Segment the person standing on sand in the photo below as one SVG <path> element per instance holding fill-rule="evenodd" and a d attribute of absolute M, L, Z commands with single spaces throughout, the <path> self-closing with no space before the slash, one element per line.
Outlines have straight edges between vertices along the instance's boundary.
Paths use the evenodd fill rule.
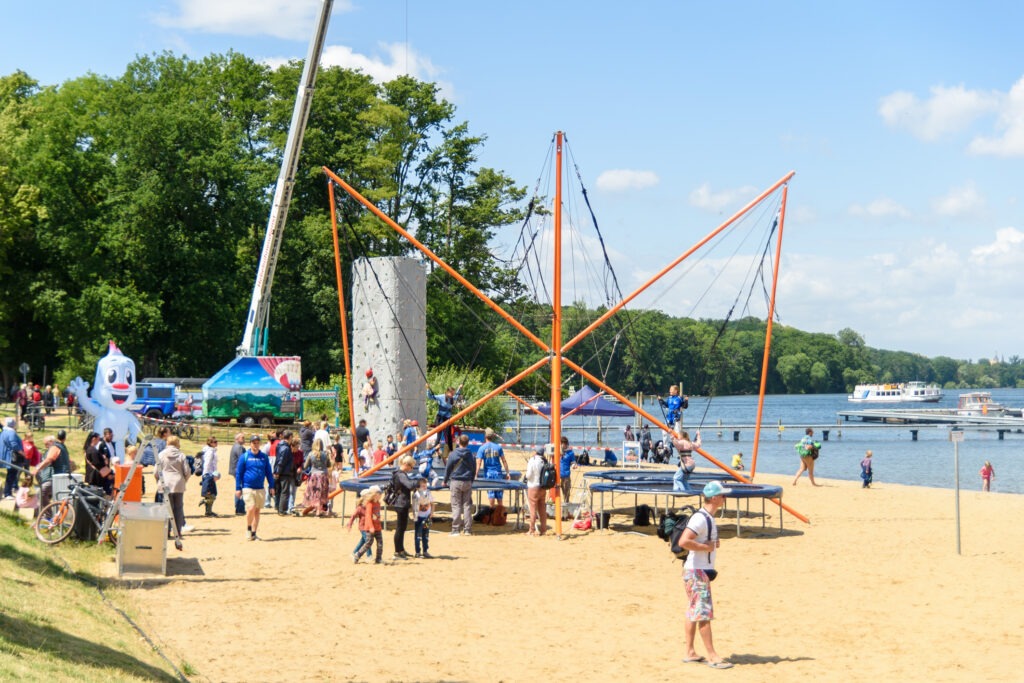
<path fill-rule="evenodd" d="M 688 607 L 686 614 L 684 663 L 705 663 L 712 669 L 730 669 L 734 665 L 720 657 L 714 648 L 711 625 L 711 621 L 714 617 L 710 583 L 717 575 L 715 568 L 716 553 L 720 543 L 714 517 L 725 501 L 725 494 L 731 492 L 718 481 L 711 481 L 703 488 L 704 506 L 691 516 L 679 544 L 690 551 L 684 564 L 683 575 Z M 707 654 L 706 658 L 698 655 L 693 647 L 697 630 L 699 630 Z"/>
<path fill-rule="evenodd" d="M 861 462 L 861 476 L 863 483 L 862 488 L 869 488 L 873 480 L 873 475 L 872 462 L 873 452 L 867 449 L 865 457 Z"/>
<path fill-rule="evenodd" d="M 237 469 L 237 465 L 240 458 L 245 452 L 244 439 L 244 434 L 241 431 L 234 436 L 234 441 L 229 456 L 229 471 L 234 479 Z M 244 502 L 239 498 L 235 498 L 235 515 L 241 515 L 245 514 L 245 509 Z"/>
<path fill-rule="evenodd" d="M 447 460 L 444 478 L 444 483 L 449 486 L 452 515 L 451 530 L 450 535 L 471 535 L 473 519 L 472 514 L 472 485 L 477 473 L 477 464 L 474 455 L 468 446 L 469 442 L 468 434 L 461 434 L 459 438 L 459 446 L 453 451 Z"/>
<path fill-rule="evenodd" d="M 805 470 L 808 474 L 809 480 L 813 486 L 820 486 L 815 482 L 814 475 L 814 469 L 815 461 L 818 457 L 821 443 L 813 441 L 813 429 L 808 427 L 805 431 L 805 436 L 795 446 L 801 461 L 801 465 L 793 481 L 793 485 L 796 486 L 801 475 Z"/>
<path fill-rule="evenodd" d="M 273 497 L 275 492 L 273 474 L 268 456 L 260 450 L 260 437 L 253 434 L 250 438 L 250 447 L 239 459 L 235 475 L 236 481 L 235 497 L 243 500 L 247 510 L 247 539 L 251 541 L 260 540 L 257 535 L 261 510 L 265 504 L 264 480 L 269 487 L 269 496 Z"/>
<path fill-rule="evenodd" d="M 393 472 L 391 480 L 399 492 L 390 507 L 396 515 L 396 522 L 394 536 L 394 554 L 393 559 L 410 559 L 404 547 L 404 537 L 407 529 L 410 509 L 412 492 L 417 488 L 417 484 L 410 477 L 416 463 L 415 458 L 407 454 L 398 459 L 398 468 Z"/>
<path fill-rule="evenodd" d="M 547 511 L 544 499 L 545 491 L 540 484 L 541 470 L 547 461 L 546 456 L 554 458 L 554 447 L 552 443 L 545 446 L 538 447 L 527 463 L 525 478 L 527 486 L 527 497 L 529 508 L 529 526 L 528 535 L 544 535 L 547 530 Z"/>
<path fill-rule="evenodd" d="M 979 472 L 982 479 L 983 489 L 984 492 L 990 492 L 991 488 L 991 480 L 995 477 L 994 469 L 989 461 L 985 461 L 983 466 Z"/>

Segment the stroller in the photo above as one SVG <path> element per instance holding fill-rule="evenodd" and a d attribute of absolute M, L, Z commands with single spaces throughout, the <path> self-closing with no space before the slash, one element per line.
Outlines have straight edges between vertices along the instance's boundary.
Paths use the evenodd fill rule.
<path fill-rule="evenodd" d="M 669 463 L 672 451 L 670 447 L 662 440 L 658 440 L 654 445 L 652 451 L 651 460 L 656 463 L 661 464 Z"/>

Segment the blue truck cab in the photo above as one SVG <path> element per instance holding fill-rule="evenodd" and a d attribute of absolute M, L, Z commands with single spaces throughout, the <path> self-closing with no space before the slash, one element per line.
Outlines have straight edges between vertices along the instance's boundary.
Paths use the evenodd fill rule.
<path fill-rule="evenodd" d="M 136 386 L 137 397 L 133 407 L 135 411 L 151 418 L 157 418 L 170 417 L 175 412 L 175 398 L 177 387 L 174 383 L 140 382 Z"/>

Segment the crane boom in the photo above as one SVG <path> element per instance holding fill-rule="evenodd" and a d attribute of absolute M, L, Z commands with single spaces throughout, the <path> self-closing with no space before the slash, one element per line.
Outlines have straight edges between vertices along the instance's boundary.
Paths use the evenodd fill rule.
<path fill-rule="evenodd" d="M 242 340 L 236 351 L 238 356 L 254 356 L 266 354 L 267 350 L 271 288 L 295 180 L 296 172 L 316 79 L 318 67 L 324 44 L 333 0 L 324 0 L 315 32 L 308 51 L 299 84 L 280 171 L 276 184 L 273 201 Z"/>

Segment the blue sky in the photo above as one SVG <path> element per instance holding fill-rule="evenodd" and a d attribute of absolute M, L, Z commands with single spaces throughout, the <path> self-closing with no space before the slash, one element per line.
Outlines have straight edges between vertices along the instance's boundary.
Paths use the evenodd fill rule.
<path fill-rule="evenodd" d="M 749 2 L 532 2 L 508 3 L 394 0 L 336 2 L 323 63 L 357 67 L 383 80 L 405 73 L 437 82 L 474 133 L 488 136 L 480 160 L 532 188 L 540 175 L 554 130 L 565 130 L 622 286 L 628 292 L 786 172 L 797 171 L 790 185 L 778 300 L 781 322 L 806 330 L 830 333 L 852 326 L 871 346 L 962 358 L 1024 355 L 1024 318 L 1016 312 L 1024 290 L 1024 227 L 1019 199 L 1024 141 L 1024 49 L 1018 35 L 1024 7 L 1015 3 Z M 22 69 L 46 85 L 91 72 L 117 76 L 135 55 L 167 50 L 196 57 L 232 49 L 271 63 L 304 57 L 320 0 L 194 0 L 57 2 L 9 4 L 1 28 L 0 74 Z M 656 302 L 672 314 L 724 317 L 742 279 L 725 274 L 708 296 L 697 297 L 709 280 L 675 282 Z M 717 266 L 710 257 L 686 276 L 696 280 Z"/>

